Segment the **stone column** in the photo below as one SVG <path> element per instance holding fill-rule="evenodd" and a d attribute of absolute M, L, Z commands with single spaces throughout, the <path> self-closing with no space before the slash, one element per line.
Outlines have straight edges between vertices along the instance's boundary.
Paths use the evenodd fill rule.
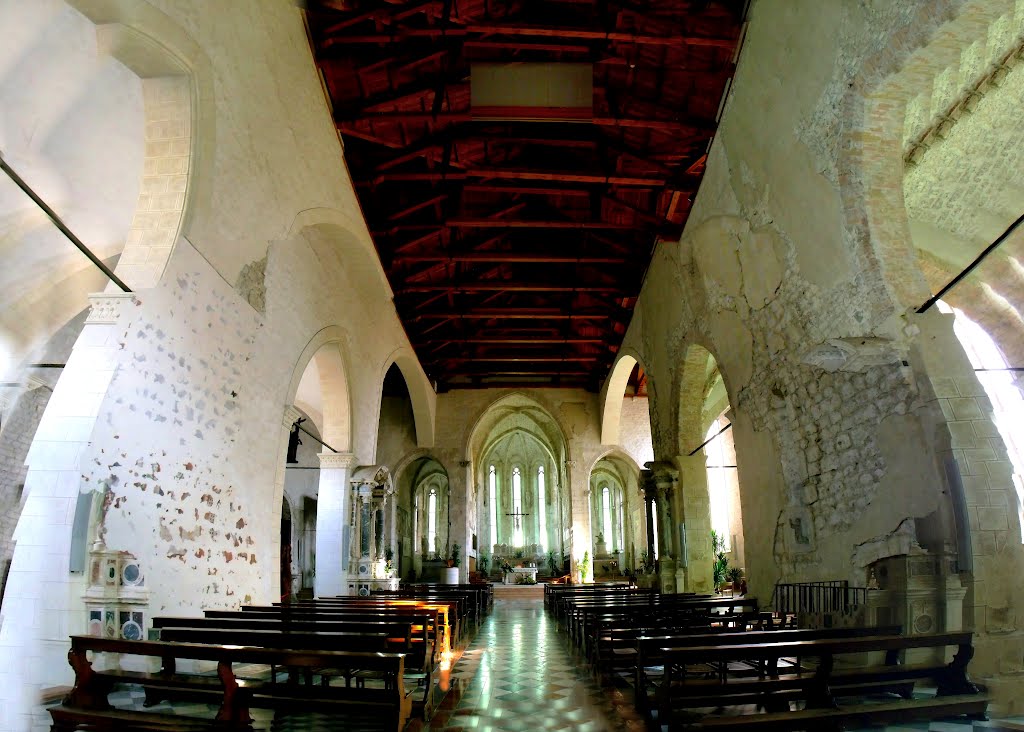
<path fill-rule="evenodd" d="M 590 552 L 591 574 L 592 578 L 593 566 L 592 537 L 589 502 L 587 498 L 586 491 L 589 486 L 588 476 L 576 460 L 566 460 L 565 465 L 566 478 L 569 482 L 569 493 L 571 502 L 570 565 L 570 570 L 575 572 L 576 563 L 583 559 L 584 553 Z"/>
<path fill-rule="evenodd" d="M 447 539 L 448 555 L 444 554 L 445 546 L 439 546 L 439 552 L 445 558 L 449 555 L 453 544 L 459 543 L 462 562 L 460 566 L 460 582 L 468 582 L 469 563 L 468 559 L 471 548 L 473 528 L 476 524 L 471 512 L 475 510 L 476 503 L 472 483 L 472 472 L 470 462 L 465 460 L 459 460 L 456 467 L 452 468 L 448 474 L 447 494 L 442 498 L 439 494 L 438 507 L 438 527 L 444 526 L 444 534 Z M 450 511 L 450 527 L 447 525 Z M 478 535 L 478 548 L 480 543 Z"/>
<path fill-rule="evenodd" d="M 678 476 L 678 472 L 671 463 L 656 461 L 645 464 L 648 469 L 646 492 L 653 491 L 657 501 L 659 553 L 658 569 L 662 593 L 671 594 L 677 592 L 676 571 L 676 549 L 674 512 L 672 506 L 675 493 L 674 489 Z"/>
<path fill-rule="evenodd" d="M 355 463 L 355 456 L 351 453 L 320 452 L 320 477 L 318 494 L 314 592 L 316 597 L 326 597 L 348 594 L 348 571 L 346 539 L 351 540 L 349 536 L 349 490 L 348 479 L 350 470 Z"/>
<path fill-rule="evenodd" d="M 1012 478 L 1014 469 L 992 417 L 992 405 L 953 331 L 953 317 L 934 310 L 909 318 L 912 327 L 920 330 L 911 353 L 911 364 L 920 385 L 922 407 L 915 409 L 926 435 L 934 435 L 932 446 L 944 471 L 945 486 L 956 527 L 958 569 L 966 584 L 962 623 L 975 632 L 971 677 L 986 683 L 994 694 L 999 714 L 1018 713 L 1023 705 L 1017 698 L 1017 684 L 1011 672 L 1020 667 L 1019 659 L 1024 656 L 1024 634 L 1020 633 L 1021 616 L 1013 611 L 1019 604 L 1019 583 L 1006 578 L 1019 577 L 1024 568 L 1024 549 L 1020 543 L 1021 527 L 1017 506 L 1017 492 Z M 948 624 L 957 618 L 946 618 Z"/>
<path fill-rule="evenodd" d="M 710 535 L 711 529 L 710 506 L 707 483 L 706 456 L 699 450 L 694 456 L 678 456 L 675 462 L 679 469 L 681 489 L 676 492 L 676 506 L 678 519 L 684 524 L 685 546 L 681 548 L 679 559 L 683 569 L 681 591 L 708 593 L 713 591 L 713 557 L 710 549 L 711 543 Z"/>
<path fill-rule="evenodd" d="M 656 538 L 654 528 L 654 503 L 656 499 L 656 488 L 650 479 L 650 471 L 642 470 L 640 477 L 641 486 L 640 490 L 644 500 L 644 511 L 645 519 L 648 557 L 653 557 L 655 553 L 655 546 Z"/>
<path fill-rule="evenodd" d="M 22 512 L 14 532 L 15 549 L 2 607 L 2 626 L 0 630 L 0 729 L 30 728 L 30 716 L 41 688 L 72 683 L 73 675 L 66 661 L 68 634 L 86 632 L 86 610 L 78 599 L 85 588 L 83 579 L 69 574 L 72 531 L 81 484 L 80 456 L 86 449 L 117 366 L 120 347 L 131 318 L 135 296 L 129 293 L 90 295 L 92 309 L 43 414 L 28 453 Z"/>

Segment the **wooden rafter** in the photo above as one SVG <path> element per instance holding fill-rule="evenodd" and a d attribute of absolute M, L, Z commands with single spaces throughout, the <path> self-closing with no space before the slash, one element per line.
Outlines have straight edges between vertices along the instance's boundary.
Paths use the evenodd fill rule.
<path fill-rule="evenodd" d="M 621 342 L 656 242 L 678 239 L 703 174 L 719 101 L 734 68 L 742 0 L 548 0 L 538 4 L 473 0 L 307 0 L 310 37 L 366 221 L 394 292 L 396 309 L 429 376 L 443 389 L 523 384 L 599 388 Z M 474 63 L 525 63 L 593 63 L 594 99 L 591 111 L 547 113 L 539 107 L 520 120 L 506 107 L 473 108 L 471 83 Z M 641 394 L 647 377 L 640 371 L 632 387 Z"/>

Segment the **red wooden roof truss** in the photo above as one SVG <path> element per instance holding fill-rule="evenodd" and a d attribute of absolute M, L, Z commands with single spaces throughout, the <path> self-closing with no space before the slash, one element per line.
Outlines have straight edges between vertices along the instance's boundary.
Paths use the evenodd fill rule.
<path fill-rule="evenodd" d="M 425 370 L 441 389 L 495 386 L 558 386 L 599 388 L 619 348 L 656 243 L 679 238 L 702 175 L 722 96 L 732 75 L 741 26 L 742 0 L 437 0 L 428 2 L 373 0 L 308 0 L 307 18 L 312 46 L 345 148 L 345 157 L 370 231 L 395 294 L 395 306 Z M 475 118 L 469 97 L 472 63 L 592 63 L 594 105 L 586 122 Z"/>

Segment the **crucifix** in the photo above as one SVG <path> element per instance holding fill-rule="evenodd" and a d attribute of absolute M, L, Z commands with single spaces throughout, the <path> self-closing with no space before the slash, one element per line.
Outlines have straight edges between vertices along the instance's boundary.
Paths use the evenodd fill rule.
<path fill-rule="evenodd" d="M 513 517 L 514 523 L 514 529 L 518 530 L 521 528 L 520 523 L 521 519 L 526 516 L 531 514 L 521 512 L 519 508 L 512 512 L 504 514 Z"/>

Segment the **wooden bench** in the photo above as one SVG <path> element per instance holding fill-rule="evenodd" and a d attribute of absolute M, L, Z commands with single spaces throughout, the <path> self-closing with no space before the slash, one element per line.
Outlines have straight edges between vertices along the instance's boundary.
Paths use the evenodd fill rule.
<path fill-rule="evenodd" d="M 368 614 L 328 618 L 299 619 L 288 617 L 255 615 L 251 613 L 224 611 L 217 611 L 217 617 L 178 617 L 160 616 L 153 618 L 153 630 L 190 628 L 195 629 L 244 629 L 283 632 L 385 633 L 391 636 L 408 637 L 405 647 L 398 650 L 407 654 L 406 661 L 406 673 L 417 671 L 430 673 L 438 664 L 430 631 L 433 620 L 429 615 L 387 616 Z M 161 635 L 157 639 L 172 640 Z"/>
<path fill-rule="evenodd" d="M 665 659 L 661 649 L 668 647 L 727 645 L 739 645 L 825 639 L 841 639 L 883 635 L 900 635 L 902 626 L 889 626 L 815 629 L 782 629 L 736 632 L 727 628 L 711 629 L 705 633 L 696 628 L 692 631 L 642 634 L 635 639 L 633 653 L 621 652 L 620 667 L 628 665 L 631 670 L 637 708 L 643 711 L 651 708 L 652 690 L 657 688 L 657 680 L 651 673 L 652 669 L 664 667 Z M 799 666 L 799 658 L 793 656 L 791 666 Z M 778 664 L 786 657 L 779 657 Z M 752 667 L 760 671 L 760 665 Z"/>
<path fill-rule="evenodd" d="M 367 619 L 376 616 L 384 618 L 393 617 L 413 617 L 426 613 L 433 617 L 430 634 L 434 640 L 437 654 L 443 654 L 452 649 L 452 631 L 448 621 L 450 607 L 446 604 L 433 604 L 417 603 L 395 604 L 380 602 L 353 605 L 337 603 L 308 604 L 302 603 L 267 606 L 242 606 L 240 612 L 255 616 L 279 618 L 283 620 L 295 620 L 316 621 L 324 619 L 360 618 Z M 237 611 L 215 611 L 209 610 L 204 612 L 207 617 L 225 617 L 234 615 Z"/>
<path fill-rule="evenodd" d="M 251 606 L 242 606 L 241 610 L 248 612 L 267 612 L 274 609 L 294 615 L 306 613 L 396 612 L 435 611 L 439 613 L 445 637 L 445 650 L 450 649 L 462 631 L 459 621 L 458 603 L 449 601 L 427 601 L 411 599 L 329 598 L 322 598 L 314 600 L 302 600 L 288 604 L 274 603 L 271 607 Z"/>
<path fill-rule="evenodd" d="M 570 615 L 569 626 L 569 634 L 575 645 L 583 649 L 592 619 L 597 616 L 612 613 L 626 615 L 643 611 L 658 611 L 680 619 L 684 617 L 708 617 L 715 613 L 734 615 L 738 613 L 758 612 L 758 602 L 756 598 L 713 598 L 678 596 L 670 596 L 641 606 L 593 603 L 579 604 L 574 606 Z"/>
<path fill-rule="evenodd" d="M 348 622 L 324 621 L 308 623 L 261 618 L 243 614 L 236 618 L 154 618 L 154 628 L 158 629 L 162 641 L 240 645 L 273 648 L 376 652 L 400 652 L 405 654 L 405 677 L 421 691 L 414 700 L 415 711 L 425 716 L 430 714 L 433 704 L 433 675 L 437 665 L 432 652 L 433 643 L 424 635 L 426 617 L 421 617 L 419 626 L 407 619 L 403 621 Z M 310 683 L 315 672 L 326 683 L 334 674 L 331 669 L 302 668 L 306 682 Z M 147 701 L 151 703 L 161 698 L 154 692 L 147 692 Z M 270 666 L 271 681 L 276 681 L 276 666 Z"/>
<path fill-rule="evenodd" d="M 83 727 L 92 730 L 152 729 L 251 729 L 250 708 L 256 707 L 287 711 L 318 711 L 356 716 L 379 722 L 382 729 L 402 731 L 411 714 L 412 701 L 403 684 L 404 654 L 309 650 L 295 650 L 154 641 L 127 641 L 85 636 L 72 636 L 68 659 L 75 672 L 75 685 L 60 706 L 49 709 L 55 732 L 67 732 Z M 178 715 L 115 709 L 109 704 L 108 694 L 117 683 L 127 683 L 177 694 L 195 693 L 200 698 L 215 700 L 218 710 L 214 719 L 199 720 Z M 361 672 L 377 674 L 381 685 L 376 688 L 355 688 L 347 686 L 302 685 L 238 678 L 233 667 L 235 663 L 276 666 L 344 669 L 350 678 Z M 162 660 L 162 670 L 153 673 L 115 669 L 97 670 L 87 656 L 91 652 L 157 657 Z M 217 662 L 217 675 L 186 674 L 177 672 L 177 661 L 184 659 Z"/>
<path fill-rule="evenodd" d="M 983 718 L 988 701 L 968 679 L 965 668 L 973 654 L 970 631 L 920 636 L 876 635 L 860 637 L 750 643 L 720 643 L 682 647 L 664 647 L 665 678 L 657 693 L 658 725 L 668 724 L 671 729 L 790 729 L 807 727 L 822 730 L 841 729 L 844 724 L 881 721 L 891 718 L 922 719 L 954 715 Z M 899 654 L 912 648 L 943 648 L 956 645 L 958 651 L 950 663 L 900 664 Z M 836 667 L 836 656 L 882 651 L 887 655 L 884 665 L 868 667 Z M 839 698 L 897 690 L 906 698 L 886 704 L 884 711 L 864 702 L 840 705 Z M 718 716 L 697 713 L 699 709 L 751 704 L 762 706 L 769 712 Z M 937 685 L 937 700 L 913 700 L 907 690 L 919 679 L 933 679 Z M 815 658 L 818 662 L 811 671 L 799 665 L 789 671 L 779 668 L 778 661 L 782 657 Z M 796 712 L 790 710 L 791 701 L 805 706 Z M 752 666 L 759 670 L 753 677 L 748 672 Z"/>

